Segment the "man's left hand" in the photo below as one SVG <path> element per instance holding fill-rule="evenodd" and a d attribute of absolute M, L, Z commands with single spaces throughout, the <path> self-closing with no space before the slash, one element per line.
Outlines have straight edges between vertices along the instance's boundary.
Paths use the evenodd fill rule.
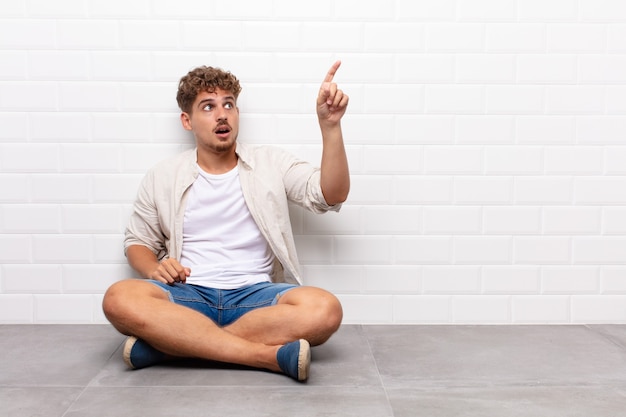
<path fill-rule="evenodd" d="M 335 124 L 339 123 L 345 113 L 348 104 L 349 98 L 342 90 L 338 89 L 337 84 L 333 82 L 334 75 L 341 64 L 341 61 L 336 61 L 331 67 L 326 76 L 320 88 L 317 100 L 317 113 L 320 124 L 324 123 Z"/>

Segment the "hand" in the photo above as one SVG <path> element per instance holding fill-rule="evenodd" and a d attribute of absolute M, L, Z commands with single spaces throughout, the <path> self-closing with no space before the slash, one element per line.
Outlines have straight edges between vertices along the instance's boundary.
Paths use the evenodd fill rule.
<path fill-rule="evenodd" d="M 326 76 L 320 88 L 317 100 L 317 114 L 320 123 L 326 123 L 335 124 L 339 122 L 345 113 L 349 99 L 349 97 L 343 93 L 343 91 L 338 89 L 337 84 L 332 82 L 332 81 L 337 70 L 341 64 L 341 61 L 336 61 L 331 67 Z"/>
<path fill-rule="evenodd" d="M 158 267 L 150 274 L 149 278 L 161 282 L 172 285 L 171 284 L 177 282 L 185 283 L 188 276 L 190 276 L 191 270 L 187 267 L 183 267 L 176 259 L 165 259 L 159 263 Z"/>

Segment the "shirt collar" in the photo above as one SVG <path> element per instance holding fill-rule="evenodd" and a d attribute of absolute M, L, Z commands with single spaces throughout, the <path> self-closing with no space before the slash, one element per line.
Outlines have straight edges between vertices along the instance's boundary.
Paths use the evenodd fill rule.
<path fill-rule="evenodd" d="M 238 157 L 238 160 L 250 169 L 254 169 L 254 164 L 250 147 L 244 144 L 237 142 L 235 151 Z M 199 172 L 197 166 L 197 151 L 198 151 L 197 147 L 189 151 L 188 155 L 190 164 L 189 165 L 193 167 L 192 170 L 192 174 L 194 178 L 198 176 Z"/>
<path fill-rule="evenodd" d="M 237 142 L 235 151 L 240 161 L 247 167 L 253 169 L 254 165 L 253 159 L 249 147 L 244 144 Z"/>

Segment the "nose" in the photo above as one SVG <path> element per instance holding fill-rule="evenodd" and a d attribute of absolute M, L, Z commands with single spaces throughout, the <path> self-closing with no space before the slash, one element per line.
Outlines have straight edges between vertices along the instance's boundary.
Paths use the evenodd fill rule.
<path fill-rule="evenodd" d="M 222 107 L 218 107 L 216 113 L 216 118 L 218 122 L 223 122 L 227 120 L 227 114 L 224 108 Z"/>

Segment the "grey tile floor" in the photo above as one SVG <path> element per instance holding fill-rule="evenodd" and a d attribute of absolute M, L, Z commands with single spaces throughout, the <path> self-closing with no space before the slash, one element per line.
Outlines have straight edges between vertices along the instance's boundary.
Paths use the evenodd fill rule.
<path fill-rule="evenodd" d="M 560 416 L 611 417 L 626 416 L 626 325 L 566 326 L 445 326 L 345 325 L 327 344 L 313 349 L 313 361 L 309 381 L 303 384 L 275 373 L 204 362 L 183 362 L 132 371 L 126 369 L 121 358 L 122 336 L 108 325 L 2 325 L 0 329 L 0 416 L 11 417 L 34 416 L 56 417 L 195 416 L 412 416 L 468 416 L 527 417 Z"/>

